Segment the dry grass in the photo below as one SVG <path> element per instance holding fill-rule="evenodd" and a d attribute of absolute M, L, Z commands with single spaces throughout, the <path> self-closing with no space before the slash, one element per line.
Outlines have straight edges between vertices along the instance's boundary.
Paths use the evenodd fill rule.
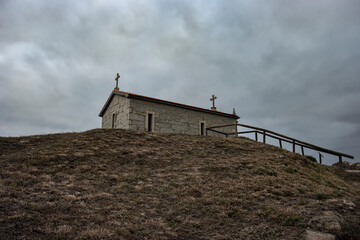
<path fill-rule="evenodd" d="M 308 222 L 311 217 L 325 210 L 337 211 L 349 220 L 344 228 L 348 232 L 336 233 L 341 237 L 356 229 L 356 223 L 360 222 L 360 210 L 341 207 L 334 199 L 346 199 L 360 206 L 359 191 L 359 182 L 351 181 L 330 167 L 319 165 L 302 156 L 244 138 L 232 139 L 181 135 L 153 134 L 120 130 L 103 130 L 98 129 L 80 133 L 57 134 L 14 138 L 0 138 L 0 235 L 5 239 L 186 239 L 298 239 L 309 226 Z"/>

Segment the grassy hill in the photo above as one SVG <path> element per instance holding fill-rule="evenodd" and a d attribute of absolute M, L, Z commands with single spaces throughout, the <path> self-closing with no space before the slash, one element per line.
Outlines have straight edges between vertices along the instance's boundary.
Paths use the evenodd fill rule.
<path fill-rule="evenodd" d="M 109 130 L 98 129 L 80 133 L 69 133 L 10 138 L 0 138 L 0 234 L 2 239 L 300 239 L 304 236 L 306 229 L 332 233 L 339 239 L 356 239 L 360 231 L 360 185 L 358 177 L 349 178 L 340 170 L 315 163 L 306 157 L 244 138 L 228 139 L 209 137 L 165 134 L 153 134 L 122 130 Z M 327 211 L 335 212 L 341 219 L 341 230 L 326 229 L 309 221 Z"/>

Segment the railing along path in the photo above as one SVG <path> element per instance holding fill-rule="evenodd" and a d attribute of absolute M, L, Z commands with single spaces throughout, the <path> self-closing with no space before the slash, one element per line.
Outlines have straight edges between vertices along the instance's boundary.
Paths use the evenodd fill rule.
<path fill-rule="evenodd" d="M 248 125 L 242 124 L 229 124 L 227 125 L 223 125 L 206 128 L 206 134 L 209 131 L 225 135 L 227 137 L 230 135 L 237 135 L 242 134 L 255 133 L 255 140 L 258 141 L 258 134 L 262 135 L 263 139 L 263 143 L 266 143 L 266 136 L 279 140 L 279 147 L 282 148 L 282 142 L 286 142 L 292 144 L 292 148 L 293 152 L 296 152 L 296 146 L 300 146 L 302 155 L 304 155 L 304 148 L 312 149 L 319 152 L 319 161 L 321 165 L 323 156 L 320 152 L 331 154 L 339 157 L 339 162 L 342 163 L 342 157 L 346 157 L 354 160 L 354 157 L 350 155 L 343 153 L 324 148 L 293 138 L 269 130 Z M 215 129 L 227 127 L 231 126 L 238 126 L 248 128 L 253 130 L 248 131 L 244 131 L 238 132 L 236 129 L 236 132 L 230 133 L 223 132 Z"/>

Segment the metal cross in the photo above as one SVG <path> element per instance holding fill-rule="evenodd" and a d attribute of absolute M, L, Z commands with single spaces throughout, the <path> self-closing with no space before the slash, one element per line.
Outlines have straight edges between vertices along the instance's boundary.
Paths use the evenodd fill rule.
<path fill-rule="evenodd" d="M 117 75 L 115 79 L 116 83 L 116 85 L 115 90 L 119 90 L 118 85 L 118 81 L 120 77 L 120 75 L 118 72 Z"/>
<path fill-rule="evenodd" d="M 213 104 L 212 109 L 216 109 L 215 104 L 215 99 L 216 99 L 218 98 L 214 95 L 211 96 L 213 97 L 209 100 L 213 102 Z"/>

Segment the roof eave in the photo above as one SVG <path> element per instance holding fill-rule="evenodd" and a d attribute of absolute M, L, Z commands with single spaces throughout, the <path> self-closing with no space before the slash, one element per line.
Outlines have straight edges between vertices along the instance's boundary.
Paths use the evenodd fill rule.
<path fill-rule="evenodd" d="M 154 102 L 162 104 L 169 105 L 186 109 L 188 109 L 196 111 L 204 112 L 206 113 L 218 115 L 235 119 L 239 119 L 240 118 L 239 116 L 227 113 L 216 111 L 208 109 L 200 108 L 188 105 L 176 103 L 164 100 L 154 98 L 150 98 L 145 96 L 129 93 L 128 92 L 128 97 L 142 100 Z"/>
<path fill-rule="evenodd" d="M 197 111 L 208 113 L 231 118 L 236 119 L 236 120 L 240 118 L 239 116 L 232 114 L 216 111 L 192 106 L 173 102 L 168 101 L 154 98 L 144 96 L 130 93 L 117 90 L 113 90 L 99 114 L 98 117 L 103 117 L 104 114 L 106 110 L 110 104 L 114 95 L 120 95 L 125 97 L 137 99 L 168 105 L 192 110 Z"/>
<path fill-rule="evenodd" d="M 108 106 L 109 105 L 114 94 L 115 93 L 111 93 L 104 105 L 100 112 L 98 116 L 100 117 L 104 117 L 103 116 Z"/>
<path fill-rule="evenodd" d="M 103 116 L 106 110 L 111 102 L 112 99 L 114 95 L 119 95 L 127 97 L 128 93 L 115 90 L 113 90 L 107 100 L 100 112 L 98 116 L 100 117 L 104 117 Z"/>

